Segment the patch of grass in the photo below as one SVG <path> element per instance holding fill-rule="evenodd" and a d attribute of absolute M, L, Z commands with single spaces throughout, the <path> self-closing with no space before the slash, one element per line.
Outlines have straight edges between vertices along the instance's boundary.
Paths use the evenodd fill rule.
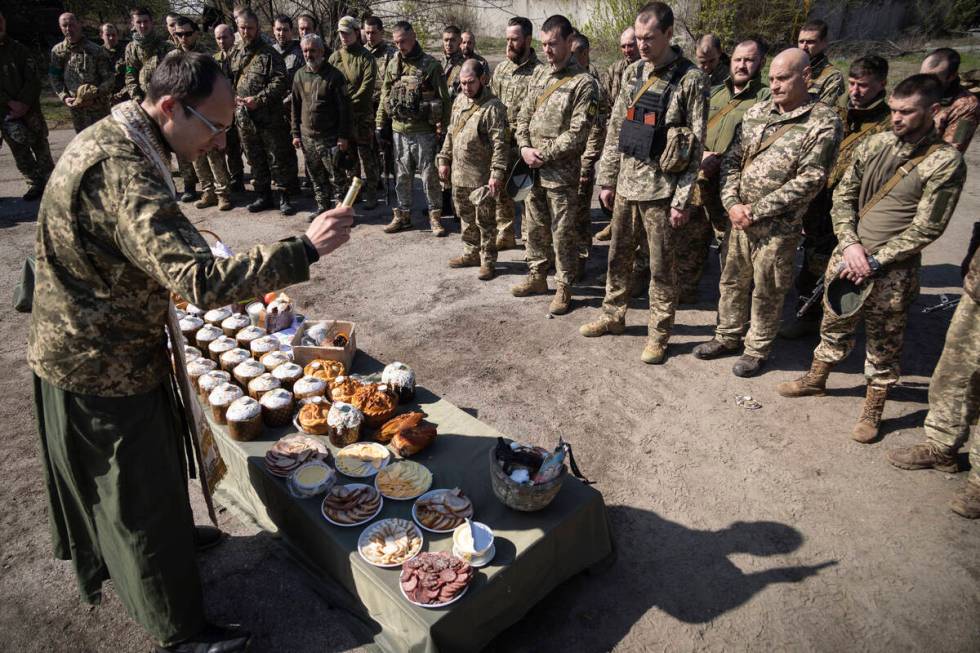
<path fill-rule="evenodd" d="M 60 100 L 54 93 L 46 83 L 42 88 L 41 101 L 42 112 L 45 117 L 49 129 L 59 129 L 69 127 L 72 125 L 69 109 Z"/>

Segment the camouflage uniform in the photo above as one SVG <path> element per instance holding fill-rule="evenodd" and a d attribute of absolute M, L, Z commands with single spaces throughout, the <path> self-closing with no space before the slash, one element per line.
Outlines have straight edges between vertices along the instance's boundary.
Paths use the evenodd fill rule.
<path fill-rule="evenodd" d="M 372 99 L 376 85 L 377 65 L 375 59 L 367 49 L 358 42 L 348 47 L 342 47 L 330 56 L 329 62 L 342 73 L 347 81 L 347 95 L 350 101 L 353 124 L 353 137 L 364 180 L 363 197 L 368 204 L 374 204 L 379 177 L 379 165 L 373 142 L 375 114 Z"/>
<path fill-rule="evenodd" d="M 353 129 L 352 105 L 347 94 L 348 83 L 341 72 L 325 60 L 318 71 L 314 72 L 305 67 L 299 70 L 294 78 L 291 94 L 292 128 L 292 138 L 300 138 L 313 187 L 315 199 L 319 209 L 325 210 L 331 206 L 331 201 L 335 194 L 333 186 L 334 173 L 333 156 L 339 139 L 352 140 Z"/>
<path fill-rule="evenodd" d="M 172 42 L 154 33 L 142 37 L 134 36 L 134 40 L 127 44 L 125 52 L 125 84 L 128 97 L 141 102 L 145 99 L 146 89 L 153 72 L 160 61 L 168 53 L 174 49 Z"/>
<path fill-rule="evenodd" d="M 613 321 L 622 323 L 625 319 L 630 291 L 629 285 L 642 227 L 647 239 L 650 269 L 648 339 L 655 344 L 666 345 L 673 324 L 677 293 L 675 253 L 679 245 L 678 231 L 669 224 L 671 207 L 682 211 L 688 207 L 702 155 L 706 130 L 708 78 L 675 47 L 675 58 L 659 67 L 642 59 L 629 65 L 625 70 L 619 96 L 615 99 L 599 170 L 598 184 L 615 189 L 607 279 L 602 313 Z M 620 133 L 629 108 L 633 105 L 636 81 L 644 83 L 653 76 L 660 79 L 649 88 L 649 92 L 662 93 L 666 91 L 669 79 L 684 67 L 688 68 L 678 77 L 665 114 L 665 124 L 689 129 L 692 137 L 689 159 L 684 169 L 675 173 L 664 172 L 660 166 L 660 159 L 642 159 L 620 152 Z"/>
<path fill-rule="evenodd" d="M 810 65 L 811 69 L 811 80 L 808 90 L 811 95 L 815 95 L 818 100 L 831 107 L 836 106 L 839 98 L 846 93 L 847 85 L 843 73 L 831 64 L 825 53 L 822 53 L 811 59 Z"/>
<path fill-rule="evenodd" d="M 595 185 L 596 166 L 602 153 L 606 135 L 606 130 L 611 110 L 611 98 L 606 95 L 600 72 L 591 64 L 588 71 L 595 81 L 598 94 L 597 116 L 588 136 L 586 147 L 581 159 L 580 181 L 586 179 L 586 183 L 579 183 L 575 227 L 579 238 L 578 253 L 582 266 L 589 255 L 592 240 L 591 221 L 592 201 Z"/>
<path fill-rule="evenodd" d="M 544 277 L 552 261 L 556 266 L 556 282 L 566 286 L 571 285 L 576 270 L 578 253 L 578 237 L 575 227 L 578 211 L 578 190 L 582 156 L 598 112 L 599 94 L 596 83 L 588 71 L 571 59 L 556 70 L 551 65 L 538 67 L 529 81 L 515 129 L 519 157 L 522 148 L 537 148 L 545 164 L 535 171 L 534 183 L 527 200 L 526 229 L 526 254 L 530 276 Z M 569 80 L 556 88 L 559 80 Z"/>
<path fill-rule="evenodd" d="M 716 237 L 721 243 L 730 224 L 720 200 L 720 190 L 717 176 L 709 179 L 703 171 L 699 171 L 689 222 L 679 229 L 679 248 L 676 255 L 679 296 L 686 300 L 693 300 L 702 277 L 712 238 Z M 731 78 L 712 88 L 709 101 L 707 131 L 704 151 L 722 155 L 727 150 L 746 111 L 753 105 L 770 97 L 770 91 L 757 74 L 740 92 L 735 93 Z"/>
<path fill-rule="evenodd" d="M 454 205 L 462 225 L 462 238 L 465 256 L 479 252 L 482 265 L 492 265 L 497 259 L 494 201 L 492 197 L 476 207 L 468 197 L 474 190 L 487 184 L 491 177 L 505 183 L 509 172 L 510 138 L 505 105 L 485 86 L 474 100 L 461 93 L 454 103 L 452 116 L 443 146 L 438 156 L 438 166 L 450 166 Z"/>
<path fill-rule="evenodd" d="M 372 99 L 372 114 L 376 116 L 380 105 L 381 93 L 384 79 L 389 62 L 395 58 L 397 50 L 393 45 L 382 40 L 377 44 L 364 46 L 375 59 L 377 69 L 375 79 L 375 86 Z M 373 140 L 372 143 L 375 149 L 373 154 L 377 160 L 376 165 L 379 172 L 379 178 L 383 174 L 392 174 L 394 167 L 392 159 L 392 145 L 385 146 Z M 388 194 L 387 186 L 384 193 Z"/>
<path fill-rule="evenodd" d="M 625 70 L 632 62 L 624 58 L 620 58 L 608 67 L 606 74 L 606 93 L 611 103 L 614 103 L 615 99 L 618 98 L 620 89 L 622 84 L 622 75 Z"/>
<path fill-rule="evenodd" d="M 736 347 L 747 322 L 751 324 L 744 340 L 746 354 L 759 359 L 767 358 L 778 330 L 785 296 L 792 282 L 795 253 L 801 235 L 801 217 L 809 203 L 825 184 L 842 135 L 842 126 L 834 110 L 811 97 L 805 105 L 781 114 L 772 100 L 761 102 L 747 110 L 731 145 L 722 160 L 720 179 L 722 204 L 727 213 L 735 204 L 749 205 L 754 222 L 743 230 L 730 230 L 724 245 L 716 339 L 730 348 Z M 763 144 L 779 132 L 779 138 L 762 150 Z"/>
<path fill-rule="evenodd" d="M 242 147 L 237 127 L 228 131 L 226 135 L 226 147 L 224 151 L 231 185 L 242 185 L 244 177 L 244 171 Z M 213 56 L 220 65 L 226 77 L 232 80 L 230 69 L 230 58 L 231 52 L 226 52 L 219 49 Z"/>
<path fill-rule="evenodd" d="M 145 154 L 113 117 L 106 118 L 72 140 L 61 157 L 40 206 L 36 240 L 36 282 L 27 353 L 34 374 L 39 428 L 55 556 L 72 561 L 83 599 L 97 604 L 105 581 L 111 578 L 116 593 L 131 616 L 164 646 L 193 635 L 204 626 L 203 599 L 192 534 L 193 523 L 182 460 L 181 424 L 170 378 L 171 364 L 164 327 L 173 292 L 202 307 L 216 307 L 309 279 L 310 256 L 302 238 L 291 238 L 271 246 L 261 245 L 229 259 L 215 259 L 208 244 L 179 209 L 166 165 L 170 152 L 155 123 L 133 101 L 118 108 L 132 118 L 129 124 L 146 139 Z"/>
<path fill-rule="evenodd" d="M 0 125 L 10 127 L 6 119 L 9 111 L 8 102 L 13 99 L 31 106 L 21 120 L 26 130 L 26 143 L 16 140 L 4 129 L 3 134 L 14 158 L 18 170 L 26 179 L 31 189 L 42 189 L 54 166 L 48 143 L 48 129 L 40 108 L 40 67 L 29 49 L 6 35 L 0 39 Z"/>
<path fill-rule="evenodd" d="M 448 124 L 451 107 L 449 95 L 440 65 L 434 58 L 424 52 L 418 42 L 412 52 L 406 57 L 399 51 L 386 68 L 375 128 L 382 130 L 391 119 L 394 139 L 394 154 L 396 161 L 396 192 L 399 212 L 410 213 L 412 205 L 412 184 L 416 170 L 421 178 L 431 216 L 433 212 L 441 212 L 442 199 L 441 190 L 435 165 L 436 149 L 435 123 Z M 421 102 L 430 106 L 414 118 L 402 120 L 394 116 L 392 102 L 396 99 L 392 91 L 396 82 L 410 81 L 409 78 L 418 78 L 422 97 Z"/>
<path fill-rule="evenodd" d="M 918 272 L 921 262 L 920 251 L 943 234 L 957 203 L 966 176 L 966 166 L 960 153 L 952 147 L 944 145 L 931 154 L 858 220 L 858 212 L 908 159 L 922 155 L 930 144 L 943 142 L 934 132 L 919 145 L 906 143 L 889 131 L 864 140 L 853 155 L 853 160 L 834 192 L 832 218 L 835 232 L 840 242 L 828 265 L 827 284 L 834 278 L 844 249 L 859 242 L 879 261 L 882 269 L 861 309 L 850 317 L 838 317 L 825 306 L 820 342 L 814 352 L 814 359 L 833 364 L 842 361 L 853 348 L 855 330 L 863 317 L 867 338 L 865 372 L 869 385 L 890 386 L 898 381 L 900 359 L 908 310 L 919 291 Z"/>
<path fill-rule="evenodd" d="M 961 152 L 965 152 L 969 145 L 980 121 L 980 101 L 977 96 L 965 89 L 956 81 L 940 101 L 941 108 L 935 117 L 936 128 L 946 142 L 951 144 Z"/>
<path fill-rule="evenodd" d="M 115 104 L 121 101 L 128 99 L 125 88 L 125 56 L 126 44 L 117 41 L 116 47 L 111 49 L 102 45 L 102 51 L 108 59 L 114 73 L 112 96 L 110 100 L 110 104 Z"/>
<path fill-rule="evenodd" d="M 293 80 L 296 72 L 305 66 L 305 60 L 298 40 L 293 40 L 286 47 L 274 42 L 272 47 L 282 56 L 286 69 L 287 79 L 286 94 L 284 98 L 282 117 L 288 134 L 290 126 L 291 112 L 289 105 Z M 288 151 L 283 150 L 283 158 L 288 169 L 287 176 L 290 181 L 289 191 L 295 193 L 299 193 L 298 161 L 296 149 L 289 146 Z M 331 50 L 325 46 L 325 58 L 329 59 L 332 55 Z"/>
<path fill-rule="evenodd" d="M 528 57 L 518 64 L 507 59 L 496 65 L 492 75 L 491 88 L 494 93 L 506 105 L 508 122 L 512 130 L 516 125 L 522 102 L 527 95 L 529 83 L 535 72 L 545 65 L 536 56 L 534 50 L 530 48 Z M 496 220 L 498 237 L 507 239 L 514 237 L 515 202 L 503 192 L 496 202 Z M 511 160 L 515 160 L 519 155 L 516 149 L 516 142 L 513 142 Z M 522 220 L 524 235 L 526 239 L 527 218 Z"/>
<path fill-rule="evenodd" d="M 443 55 L 442 62 L 442 73 L 445 78 L 451 101 L 454 101 L 460 90 L 459 81 L 459 76 L 462 65 L 466 58 L 459 50 L 456 53 L 450 56 Z"/>
<path fill-rule="evenodd" d="M 54 46 L 51 51 L 51 63 L 49 71 L 50 82 L 55 93 L 62 102 L 68 97 L 74 97 L 79 87 L 85 83 L 98 88 L 98 98 L 90 101 L 82 108 L 69 107 L 74 129 L 77 133 L 107 115 L 115 81 L 112 66 L 101 47 L 83 37 L 79 42 L 72 44 L 66 39 Z"/>
<path fill-rule="evenodd" d="M 250 111 L 241 106 L 236 112 L 236 126 L 251 168 L 253 189 L 258 193 L 267 193 L 273 183 L 278 191 L 287 192 L 294 185 L 289 160 L 296 158 L 283 114 L 283 99 L 289 90 L 284 61 L 276 50 L 261 39 L 257 39 L 247 46 L 238 46 L 232 51 L 229 66 L 237 98 L 255 97 L 256 108 Z"/>

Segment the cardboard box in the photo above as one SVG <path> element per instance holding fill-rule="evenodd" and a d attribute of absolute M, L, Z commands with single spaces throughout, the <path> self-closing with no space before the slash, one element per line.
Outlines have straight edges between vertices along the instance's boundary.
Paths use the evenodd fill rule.
<path fill-rule="evenodd" d="M 308 318 L 299 325 L 292 341 L 294 363 L 303 366 L 316 359 L 334 360 L 342 362 L 349 373 L 357 350 L 356 342 L 355 323 L 341 320 L 312 320 Z M 323 324 L 328 326 L 328 336 L 323 347 L 304 346 L 300 344 L 307 329 L 314 324 Z M 340 333 L 346 334 L 348 338 L 347 346 L 342 347 L 335 347 L 328 344 Z"/>

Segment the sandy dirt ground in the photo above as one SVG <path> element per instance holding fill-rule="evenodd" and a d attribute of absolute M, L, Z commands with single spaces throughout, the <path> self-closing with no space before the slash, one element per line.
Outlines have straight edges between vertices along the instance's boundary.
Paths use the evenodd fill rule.
<path fill-rule="evenodd" d="M 524 272 L 522 250 L 503 253 L 497 280 L 478 282 L 475 270 L 450 270 L 445 261 L 461 251 L 456 222 L 450 238 L 434 239 L 416 209 L 416 230 L 393 236 L 382 234 L 385 208 L 360 216 L 350 244 L 316 266 L 312 281 L 291 290 L 308 316 L 349 317 L 358 323 L 360 349 L 381 361 L 402 360 L 414 366 L 422 384 L 512 437 L 552 447 L 560 434 L 574 444 L 579 464 L 604 495 L 618 550 L 618 561 L 604 573 L 573 578 L 492 643 L 493 651 L 896 650 L 975 651 L 980 637 L 980 526 L 951 514 L 945 504 L 966 475 L 899 471 L 884 461 L 885 450 L 921 440 L 929 377 L 941 351 L 950 313 L 920 313 L 943 293 L 959 293 L 958 269 L 980 201 L 974 170 L 948 232 L 926 252 L 921 294 L 912 311 L 903 361 L 905 376 L 886 407 L 881 439 L 870 445 L 858 445 L 847 437 L 864 399 L 861 346 L 831 378 L 828 397 L 784 400 L 774 392 L 775 383 L 795 377 L 809 364 L 813 342 L 780 342 L 764 375 L 743 381 L 730 374 L 731 359 L 701 362 L 690 351 L 712 335 L 719 270 L 715 260 L 702 283 L 700 304 L 679 311 L 668 362 L 652 368 L 638 361 L 646 334 L 646 300 L 634 301 L 625 336 L 584 339 L 576 332 L 601 303 L 607 246 L 597 246 L 569 316 L 548 319 L 548 296 L 515 300 L 507 290 Z M 80 604 L 69 564 L 52 560 L 28 368 L 24 361 L 28 317 L 7 310 L 0 313 L 0 408 L 3 430 L 0 446 L 0 651 L 134 651 L 150 649 L 151 642 L 126 614 L 111 587 L 97 609 Z M 287 557 L 275 539 L 222 512 L 221 525 L 233 537 L 200 558 L 210 618 L 243 623 L 255 633 L 254 651 L 353 651 L 367 643 L 348 628 L 345 616 L 312 590 L 305 573 Z M 24 187 L 6 148 L 0 154 L 0 298 L 7 302 L 25 256 L 32 251 L 37 205 L 20 202 Z M 188 209 L 192 220 L 219 233 L 235 250 L 298 233 L 306 227 L 301 217 Z M 736 394 L 751 394 L 764 406 L 755 412 L 735 407 Z M 61 153 L 72 133 L 61 130 L 51 135 L 55 153 Z M 980 165 L 980 144 L 968 154 L 971 169 Z M 195 497 L 198 520 L 205 520 L 199 495 Z"/>

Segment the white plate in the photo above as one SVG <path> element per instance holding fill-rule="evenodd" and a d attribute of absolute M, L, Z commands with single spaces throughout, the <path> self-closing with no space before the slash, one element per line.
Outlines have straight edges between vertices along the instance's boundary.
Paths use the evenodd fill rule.
<path fill-rule="evenodd" d="M 381 444 L 374 442 L 358 442 L 341 449 L 334 455 L 335 467 L 339 473 L 352 478 L 368 478 L 375 475 L 379 469 L 381 469 L 388 465 L 390 461 L 390 452 Z M 355 447 L 360 447 L 365 445 L 369 445 L 385 455 L 381 465 L 377 470 L 369 465 L 370 469 L 368 473 L 359 475 L 350 473 L 343 471 L 337 462 L 342 456 L 345 450 Z"/>
<path fill-rule="evenodd" d="M 431 487 L 433 480 L 432 472 L 426 467 L 414 461 L 400 461 L 390 462 L 381 468 L 384 469 L 406 463 L 418 465 L 427 471 L 429 475 L 428 482 L 425 487 L 420 490 L 417 494 L 410 496 L 396 496 L 384 494 L 378 486 L 378 474 L 375 475 L 375 488 L 386 498 L 397 501 L 412 500 L 417 499 L 428 491 Z"/>
<path fill-rule="evenodd" d="M 364 529 L 359 537 L 357 545 L 360 557 L 366 562 L 371 565 L 383 568 L 392 568 L 401 567 L 406 562 L 417 556 L 421 552 L 424 542 L 424 535 L 415 524 L 399 518 L 388 518 L 371 525 Z M 406 558 L 400 562 L 389 564 L 383 564 L 374 562 L 365 556 L 362 549 L 366 544 L 369 536 L 372 531 L 389 521 L 394 522 L 399 521 L 406 522 L 416 529 L 419 539 L 418 547 Z"/>
<path fill-rule="evenodd" d="M 492 561 L 496 554 L 495 542 L 481 558 L 474 558 L 468 563 L 471 567 L 480 568 L 487 566 Z M 453 555 L 465 561 L 458 551 L 456 546 L 454 543 L 452 551 Z"/>
<path fill-rule="evenodd" d="M 321 514 L 331 524 L 342 527 L 353 527 L 362 525 L 368 523 L 378 515 L 383 508 L 384 500 L 378 493 L 380 499 L 378 507 L 375 513 L 361 521 L 354 523 L 347 524 L 334 521 L 328 516 L 324 508 L 323 503 L 326 499 L 326 495 L 323 501 L 321 501 Z M 355 488 L 363 487 L 375 489 L 368 485 L 357 483 L 343 485 L 342 487 Z"/>
<path fill-rule="evenodd" d="M 416 502 L 412 506 L 412 517 L 418 526 L 427 531 L 435 533 L 452 533 L 460 524 L 465 522 L 465 519 L 449 528 L 441 530 L 433 529 L 426 526 L 419 521 L 417 514 L 417 504 L 419 500 L 425 499 L 440 493 L 450 492 L 450 489 L 443 488 L 429 491 L 417 498 Z M 471 515 L 471 520 L 475 515 L 475 507 L 474 509 L 474 515 Z M 472 507 L 472 499 L 470 499 L 471 505 Z"/>
<path fill-rule="evenodd" d="M 443 603 L 433 604 L 428 604 L 418 603 L 409 598 L 402 587 L 400 579 L 399 580 L 399 588 L 404 598 L 414 605 L 422 608 L 433 609 L 445 607 L 457 601 L 465 595 L 469 588 L 469 584 L 467 584 L 459 594 L 449 601 Z M 472 584 L 472 578 L 470 582 Z"/>

